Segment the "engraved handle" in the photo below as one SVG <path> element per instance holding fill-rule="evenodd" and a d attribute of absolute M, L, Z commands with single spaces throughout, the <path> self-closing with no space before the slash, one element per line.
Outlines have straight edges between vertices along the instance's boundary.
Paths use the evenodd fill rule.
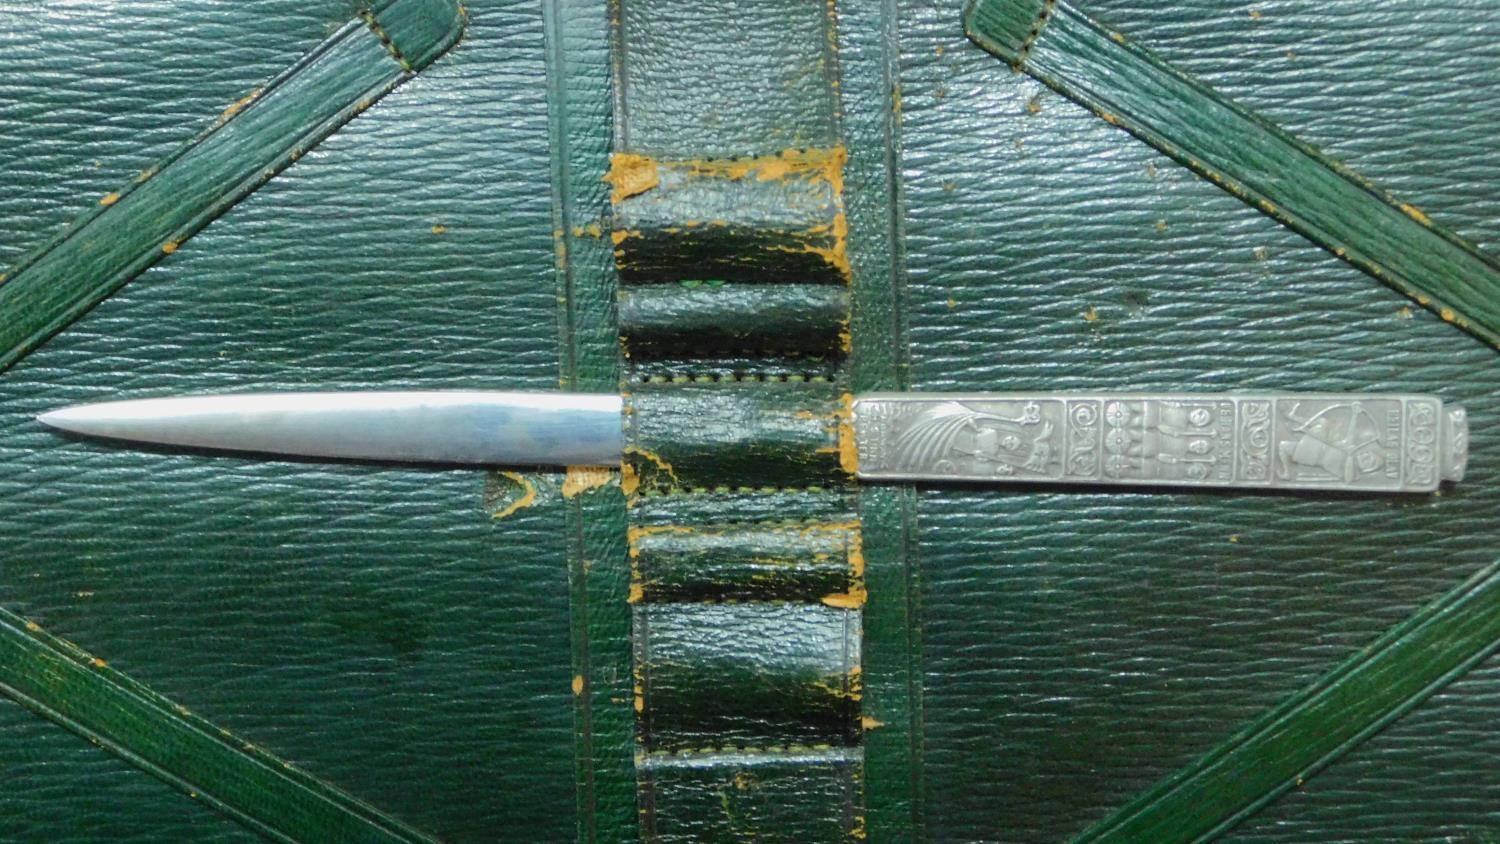
<path fill-rule="evenodd" d="M 860 479 L 937 480 L 1274 489 L 1319 489 L 1374 492 L 1432 492 L 1444 481 L 1460 481 L 1467 461 L 1468 433 L 1465 412 L 1433 396 L 1364 394 L 1144 394 L 878 393 L 859 396 L 852 405 Z"/>

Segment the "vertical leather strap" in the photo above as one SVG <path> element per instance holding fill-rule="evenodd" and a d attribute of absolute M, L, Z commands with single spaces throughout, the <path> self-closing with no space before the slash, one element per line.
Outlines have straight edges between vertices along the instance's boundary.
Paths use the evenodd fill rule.
<path fill-rule="evenodd" d="M 614 309 L 615 279 L 608 242 L 602 237 L 609 192 L 599 178 L 608 164 L 610 133 L 608 0 L 556 0 L 543 4 L 548 41 L 548 80 L 557 279 L 559 288 L 562 367 L 560 382 L 564 389 L 604 392 L 618 390 L 620 361 Z M 568 502 L 565 533 L 570 569 L 578 840 L 616 842 L 634 839 L 637 827 L 634 791 L 634 716 L 630 702 L 630 623 L 627 596 L 629 572 L 625 555 L 624 501 L 617 479 L 587 469 L 570 471 L 562 491 Z"/>
<path fill-rule="evenodd" d="M 661 0 L 619 0 L 614 8 L 615 141 L 608 174 L 612 211 L 610 238 L 618 280 L 627 453 L 621 483 L 626 496 L 636 781 L 641 835 L 652 842 L 756 836 L 779 840 L 905 839 L 915 832 L 917 795 L 914 606 L 905 544 L 912 500 L 905 489 L 863 490 L 853 483 L 847 412 L 851 390 L 902 387 L 897 206 L 893 174 L 892 14 L 886 4 L 855 10 L 800 2 L 668 4 Z"/>

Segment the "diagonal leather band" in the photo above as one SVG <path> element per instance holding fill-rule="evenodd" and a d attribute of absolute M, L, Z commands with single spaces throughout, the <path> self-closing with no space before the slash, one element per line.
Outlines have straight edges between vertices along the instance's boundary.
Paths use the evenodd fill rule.
<path fill-rule="evenodd" d="M 187 239 L 452 46 L 463 30 L 464 14 L 455 0 L 385 0 L 351 21 L 263 87 L 225 109 L 202 134 L 144 172 L 131 183 L 100 198 L 94 209 L 0 275 L 0 312 L 12 316 L 0 322 L 0 370 L 5 369 L 151 265 L 177 250 Z"/>
<path fill-rule="evenodd" d="M 1414 613 L 1351 658 L 1195 762 L 1074 839 L 1079 842 L 1191 842 L 1216 837 L 1323 768 L 1413 708 L 1500 649 L 1500 563 L 1492 564 Z"/>
<path fill-rule="evenodd" d="M 966 29 L 976 43 L 1173 158 L 1241 200 L 1305 236 L 1343 260 L 1418 301 L 1447 320 L 1492 344 L 1500 344 L 1500 262 L 1480 249 L 1256 112 L 1238 105 L 1143 48 L 1058 0 L 975 0 L 965 15 Z"/>

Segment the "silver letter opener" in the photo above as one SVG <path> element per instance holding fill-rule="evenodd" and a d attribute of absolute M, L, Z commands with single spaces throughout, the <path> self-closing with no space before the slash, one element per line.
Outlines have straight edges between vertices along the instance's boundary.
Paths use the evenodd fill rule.
<path fill-rule="evenodd" d="M 1463 476 L 1469 446 L 1465 411 L 1425 395 L 1227 394 L 1160 394 L 876 393 L 856 397 L 851 408 L 859 477 L 867 480 L 1346 490 L 1361 492 L 1430 492 Z M 39 420 L 58 429 L 87 435 L 180 446 L 326 458 L 501 465 L 610 465 L 620 462 L 622 399 L 614 394 L 476 392 L 360 392 L 253 394 L 137 400 L 76 406 L 44 414 Z"/>

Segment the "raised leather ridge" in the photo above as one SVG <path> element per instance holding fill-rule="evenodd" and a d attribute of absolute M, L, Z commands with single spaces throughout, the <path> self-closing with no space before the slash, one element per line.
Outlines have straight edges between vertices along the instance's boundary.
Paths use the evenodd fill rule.
<path fill-rule="evenodd" d="M 613 185 L 613 239 L 621 280 L 628 282 L 722 279 L 738 281 L 848 283 L 847 224 L 842 205 L 842 182 L 846 153 L 843 147 L 791 148 L 770 154 L 666 161 L 633 152 L 616 152 L 606 179 Z"/>
<path fill-rule="evenodd" d="M 632 286 L 622 290 L 619 303 L 619 324 L 626 355 L 636 360 L 676 356 L 713 359 L 728 356 L 794 355 L 837 356 L 846 351 L 850 302 L 848 289 L 827 285 L 692 283 L 691 287 L 674 284 Z"/>
<path fill-rule="evenodd" d="M 1217 748 L 1079 836 L 1077 842 L 1190 842 L 1218 836 L 1281 794 L 1292 789 L 1500 649 L 1500 566 L 1499 562 L 1484 569 L 1382 634 L 1377 640 Z"/>
<path fill-rule="evenodd" d="M 744 384 L 728 382 L 703 384 L 635 384 L 625 399 L 625 487 L 627 494 L 639 489 L 677 490 L 726 486 L 820 486 L 849 480 L 841 465 L 839 430 L 842 407 L 837 387 L 830 383 L 775 382 Z"/>

